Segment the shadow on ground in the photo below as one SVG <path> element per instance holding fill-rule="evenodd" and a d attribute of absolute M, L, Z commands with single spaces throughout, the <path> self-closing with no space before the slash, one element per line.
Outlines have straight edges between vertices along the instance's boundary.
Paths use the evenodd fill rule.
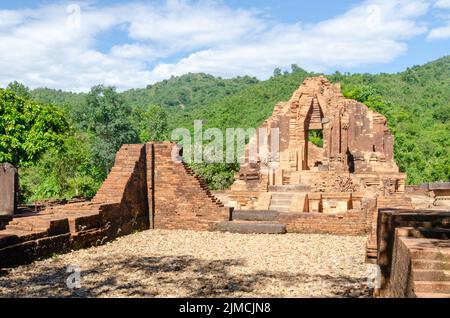
<path fill-rule="evenodd" d="M 278 297 L 303 297 L 309 295 L 289 295 L 277 294 L 276 290 L 268 294 L 258 292 L 274 282 L 281 284 L 286 288 L 297 286 L 301 284 L 323 284 L 328 289 L 333 291 L 330 297 L 355 297 L 352 291 L 360 289 L 360 296 L 369 296 L 364 287 L 364 278 L 356 279 L 345 275 L 341 276 L 294 274 L 283 272 L 260 271 L 250 274 L 237 273 L 232 269 L 245 265 L 244 260 L 234 259 L 208 261 L 187 256 L 166 257 L 147 257 L 118 259 L 114 258 L 105 259 L 93 266 L 81 268 L 81 289 L 68 290 L 66 280 L 70 274 L 66 273 L 67 265 L 55 260 L 44 265 L 29 265 L 16 270 L 8 270 L 0 276 L 0 297 L 164 297 L 168 292 L 172 295 L 183 297 L 239 297 L 243 296 Z"/>

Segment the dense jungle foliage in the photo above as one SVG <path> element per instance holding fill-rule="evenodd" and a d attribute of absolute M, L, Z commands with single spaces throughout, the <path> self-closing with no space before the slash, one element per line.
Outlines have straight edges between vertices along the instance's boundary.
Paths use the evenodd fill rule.
<path fill-rule="evenodd" d="M 16 81 L 0 91 L 0 161 L 9 161 L 19 166 L 23 200 L 28 202 L 52 198 L 68 198 L 76 196 L 93 196 L 112 167 L 115 153 L 123 143 L 133 143 L 154 140 L 170 140 L 172 130 L 176 128 L 186 128 L 193 132 L 194 119 L 202 119 L 204 129 L 215 127 L 220 129 L 257 127 L 271 114 L 276 102 L 288 100 L 304 78 L 315 75 L 293 65 L 290 73 L 276 69 L 270 79 L 263 82 L 251 77 L 224 79 L 205 74 L 189 74 L 169 79 L 141 89 L 134 89 L 119 93 L 114 87 L 94 86 L 89 93 L 74 93 L 44 88 L 31 90 Z M 395 135 L 395 156 L 400 169 L 408 173 L 408 183 L 413 184 L 435 181 L 450 181 L 450 57 L 445 57 L 422 66 L 415 66 L 397 74 L 342 74 L 338 72 L 327 76 L 332 82 L 340 82 L 345 96 L 358 100 L 387 117 L 390 129 Z M 233 164 L 194 164 L 193 168 L 203 177 L 212 189 L 227 188 L 231 183 L 240 165 Z M 311 135 L 311 140 L 320 145 L 320 135 Z"/>

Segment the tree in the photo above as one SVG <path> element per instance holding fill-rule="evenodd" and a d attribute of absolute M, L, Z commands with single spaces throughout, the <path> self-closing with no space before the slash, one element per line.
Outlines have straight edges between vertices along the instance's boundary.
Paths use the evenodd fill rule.
<path fill-rule="evenodd" d="M 282 70 L 279 68 L 275 68 L 273 74 L 274 77 L 281 76 L 282 74 Z"/>
<path fill-rule="evenodd" d="M 138 127 L 139 138 L 141 142 L 156 141 L 163 141 L 168 140 L 168 121 L 167 114 L 163 107 L 155 105 L 152 105 L 143 111 L 139 110 L 140 109 L 134 111 L 133 116 L 134 127 Z"/>
<path fill-rule="evenodd" d="M 49 149 L 35 165 L 22 169 L 21 176 L 21 191 L 24 201 L 31 202 L 44 199 L 60 199 L 64 198 L 69 199 L 75 196 L 93 197 L 100 186 L 102 181 L 98 168 L 94 167 L 91 162 L 91 149 L 87 135 L 76 133 L 74 134 L 68 134 L 63 145 L 59 148 L 55 149 Z"/>
<path fill-rule="evenodd" d="M 35 163 L 46 150 L 59 147 L 64 142 L 64 134 L 68 129 L 68 125 L 62 112 L 55 107 L 50 105 L 41 105 L 17 96 L 14 92 L 8 89 L 0 89 L 0 162 L 9 162 L 17 166 L 27 166 Z"/>
<path fill-rule="evenodd" d="M 15 81 L 8 84 L 7 89 L 11 90 L 13 92 L 18 96 L 28 100 L 29 99 L 31 99 L 31 94 L 30 89 L 26 86 L 16 81 Z"/>
<path fill-rule="evenodd" d="M 445 124 L 446 123 L 450 121 L 450 104 L 445 104 L 447 105 L 442 105 L 436 108 L 436 109 L 433 114 L 433 118 L 440 121 Z"/>
<path fill-rule="evenodd" d="M 109 172 L 113 164 L 116 153 L 123 144 L 138 142 L 138 137 L 129 120 L 131 109 L 124 101 L 122 97 L 117 93 L 115 87 L 106 87 L 100 85 L 92 88 L 86 98 L 86 106 L 83 113 L 79 118 L 83 123 L 83 125 L 92 136 L 92 153 L 94 162 L 97 167 L 102 167 L 105 177 Z"/>
<path fill-rule="evenodd" d="M 291 67 L 291 69 L 292 73 L 299 72 L 304 72 L 306 71 L 301 68 L 296 64 L 292 64 Z"/>

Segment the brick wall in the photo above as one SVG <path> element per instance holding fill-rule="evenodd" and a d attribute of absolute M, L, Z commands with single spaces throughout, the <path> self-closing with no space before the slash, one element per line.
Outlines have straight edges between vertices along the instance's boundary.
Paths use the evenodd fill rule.
<path fill-rule="evenodd" d="M 402 238 L 396 235 L 391 264 L 392 262 L 392 270 L 389 282 L 389 288 L 386 288 L 382 294 L 383 297 L 398 298 L 404 298 L 411 294 L 411 283 L 412 279 L 411 264 L 411 256 L 409 252 L 408 248 L 403 241 Z"/>
<path fill-rule="evenodd" d="M 278 217 L 278 221 L 286 224 L 288 232 L 295 232 L 311 234 L 324 234 L 347 235 L 352 235 L 354 236 L 367 234 L 367 229 L 366 212 L 362 211 L 352 211 L 334 214 L 316 213 L 280 213 Z"/>
<path fill-rule="evenodd" d="M 117 154 L 113 168 L 92 202 L 78 203 L 49 208 L 36 214 L 18 216 L 12 220 L 0 221 L 0 267 L 28 263 L 36 259 L 48 256 L 54 253 L 62 253 L 70 250 L 101 244 L 122 235 L 130 234 L 134 231 L 151 228 L 201 230 L 213 230 L 217 222 L 229 219 L 231 209 L 226 207 L 208 191 L 206 185 L 185 164 L 174 162 L 171 155 L 174 143 L 151 143 L 146 145 L 123 145 Z"/>
<path fill-rule="evenodd" d="M 106 203 L 119 204 L 119 213 L 115 208 L 105 207 L 102 213 L 105 215 L 112 214 L 108 221 L 114 226 L 114 222 L 121 227 L 121 231 L 129 233 L 133 230 L 140 229 L 149 228 L 149 213 L 147 195 L 146 149 L 144 145 L 124 145 L 117 154 L 114 166 L 104 183 L 92 201 L 95 203 Z"/>
<path fill-rule="evenodd" d="M 445 281 L 447 280 L 445 272 L 450 262 L 450 211 L 380 209 L 377 224 L 377 263 L 380 267 L 381 273 L 380 287 L 376 294 L 382 297 L 417 297 L 421 295 L 428 297 L 434 293 L 447 293 L 450 297 L 450 287 Z"/>
<path fill-rule="evenodd" d="M 154 228 L 159 229 L 213 230 L 217 222 L 229 219 L 230 215 L 230 208 L 223 207 L 223 204 L 208 191 L 206 186 L 199 177 L 194 174 L 185 164 L 174 162 L 172 158 L 172 151 L 175 144 L 166 142 L 167 143 L 156 143 L 147 145 L 147 149 L 154 149 L 147 152 L 148 161 L 153 155 L 154 168 L 153 177 L 148 177 L 149 184 L 147 189 L 153 189 L 154 193 Z M 154 180 L 152 185 L 151 183 L 152 178 Z"/>
<path fill-rule="evenodd" d="M 385 209 L 379 209 L 379 212 L 377 226 L 377 263 L 380 267 L 383 278 L 389 277 L 391 268 L 391 263 L 395 237 L 395 229 L 403 227 L 424 228 L 450 228 L 450 212 L 443 212 L 432 210 L 407 210 Z"/>
<path fill-rule="evenodd" d="M 146 166 L 144 145 L 124 145 L 117 154 L 115 164 L 107 179 L 92 202 L 71 204 L 49 208 L 37 214 L 17 216 L 7 225 L 5 230 L 0 230 L 0 267 L 7 267 L 29 263 L 38 258 L 48 257 L 54 253 L 62 253 L 75 249 L 98 245 L 122 235 L 130 234 L 134 231 L 144 229 L 149 227 L 147 200 L 146 177 Z"/>

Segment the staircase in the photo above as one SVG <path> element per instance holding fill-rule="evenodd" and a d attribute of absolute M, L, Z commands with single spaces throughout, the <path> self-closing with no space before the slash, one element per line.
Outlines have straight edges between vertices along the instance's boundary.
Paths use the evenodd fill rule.
<path fill-rule="evenodd" d="M 310 186 L 301 184 L 295 184 L 293 185 L 283 185 L 269 186 L 268 189 L 271 195 L 271 198 L 269 206 L 269 210 L 273 211 L 284 212 L 289 212 L 292 202 L 293 198 L 295 194 L 303 193 L 307 193 L 311 190 Z"/>
<path fill-rule="evenodd" d="M 439 250 L 422 250 L 419 246 L 417 250 L 413 250 L 411 254 L 412 261 L 413 287 L 414 292 L 417 298 L 450 298 L 450 250 L 447 248 Z M 450 243 L 446 245 L 450 248 Z"/>
<path fill-rule="evenodd" d="M 271 197 L 270 205 L 269 206 L 269 210 L 271 210 L 281 212 L 289 212 L 290 207 L 292 202 L 292 198 L 293 194 L 291 193 L 273 193 Z"/>
<path fill-rule="evenodd" d="M 184 168 L 187 174 L 193 179 L 195 179 L 194 183 L 198 184 L 198 186 L 202 189 L 202 193 L 214 204 L 218 207 L 224 207 L 224 204 L 217 198 L 211 193 L 207 186 L 202 179 L 202 178 L 195 174 L 195 172 L 184 162 L 182 162 Z"/>
<path fill-rule="evenodd" d="M 321 123 L 321 119 L 322 117 L 320 108 L 319 103 L 317 98 L 314 98 L 313 101 L 313 107 L 311 117 L 311 123 Z"/>
<path fill-rule="evenodd" d="M 413 209 L 411 198 L 403 196 L 394 195 L 387 197 L 381 196 L 377 198 L 377 207 L 376 207 L 372 222 L 372 229 L 366 247 L 366 262 L 375 264 L 377 259 L 377 244 L 376 233 L 377 223 L 378 209 L 381 208 L 406 209 Z"/>
<path fill-rule="evenodd" d="M 231 213 L 231 221 L 224 221 L 217 224 L 217 230 L 224 232 L 246 234 L 286 234 L 286 226 L 276 221 L 278 217 L 278 212 L 267 210 L 263 211 L 257 210 L 236 210 Z"/>

